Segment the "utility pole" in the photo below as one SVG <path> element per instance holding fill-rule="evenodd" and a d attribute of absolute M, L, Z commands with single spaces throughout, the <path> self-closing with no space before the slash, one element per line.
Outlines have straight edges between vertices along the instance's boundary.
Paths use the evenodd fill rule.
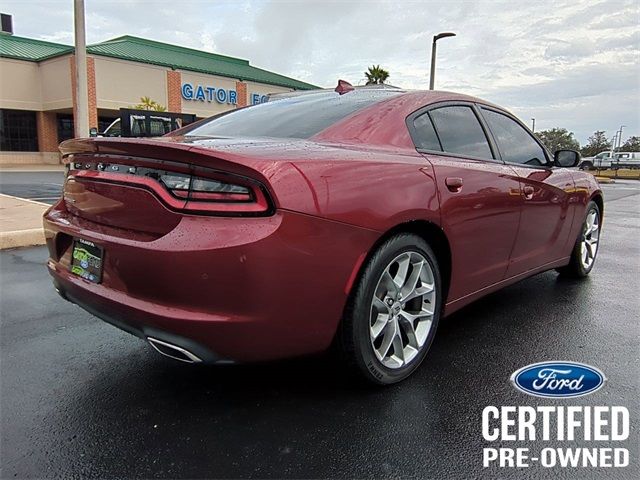
<path fill-rule="evenodd" d="M 74 113 L 75 136 L 84 138 L 89 137 L 88 91 L 87 72 L 86 45 L 84 0 L 74 0 L 75 52 L 76 107 Z"/>
<path fill-rule="evenodd" d="M 536 133 L 535 132 L 535 118 L 531 118 L 532 122 L 532 132 Z"/>
<path fill-rule="evenodd" d="M 456 36 L 456 34 L 451 32 L 445 32 L 437 34 L 433 37 L 432 46 L 431 60 L 430 81 L 430 85 L 429 89 L 434 91 L 435 81 L 436 56 L 436 44 L 437 40 L 443 38 Z"/>

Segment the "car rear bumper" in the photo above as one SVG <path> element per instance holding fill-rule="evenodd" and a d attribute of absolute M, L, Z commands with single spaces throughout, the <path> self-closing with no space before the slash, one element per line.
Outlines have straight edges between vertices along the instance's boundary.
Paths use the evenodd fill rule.
<path fill-rule="evenodd" d="M 314 353 L 329 347 L 341 317 L 351 284 L 363 258 L 378 236 L 376 232 L 286 211 L 278 211 L 273 217 L 255 218 L 230 218 L 187 216 L 167 235 L 156 238 L 112 228 L 69 215 L 61 201 L 46 213 L 44 219 L 45 234 L 50 255 L 48 269 L 60 294 L 96 316 L 142 338 L 155 338 L 185 348 L 207 362 L 246 362 L 267 360 Z M 103 283 L 96 284 L 70 273 L 72 238 L 84 238 L 104 248 Z"/>

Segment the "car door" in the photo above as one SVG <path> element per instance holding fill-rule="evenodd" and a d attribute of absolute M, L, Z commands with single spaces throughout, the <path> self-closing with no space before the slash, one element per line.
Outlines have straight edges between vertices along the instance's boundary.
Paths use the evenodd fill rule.
<path fill-rule="evenodd" d="M 519 179 L 512 169 L 497 159 L 474 106 L 466 103 L 448 103 L 433 106 L 409 116 L 407 122 L 417 148 L 428 160 L 433 167 L 440 203 L 441 225 L 450 243 L 452 268 L 449 296 L 449 302 L 458 300 L 502 280 L 507 270 L 509 257 L 516 237 L 520 212 L 520 188 Z"/>
<path fill-rule="evenodd" d="M 568 169 L 554 168 L 546 151 L 533 135 L 514 117 L 497 109 L 481 106 L 480 111 L 493 137 L 503 161 L 514 169 L 520 180 L 522 196 L 520 197 L 521 209 L 520 225 L 506 277 L 511 277 L 550 263 L 569 254 L 565 247 L 573 220 L 574 208 L 570 201 L 574 186 L 572 174 Z"/>

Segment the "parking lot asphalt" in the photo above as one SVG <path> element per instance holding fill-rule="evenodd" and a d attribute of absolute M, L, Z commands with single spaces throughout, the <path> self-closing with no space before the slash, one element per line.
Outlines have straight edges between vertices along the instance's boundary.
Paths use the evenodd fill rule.
<path fill-rule="evenodd" d="M 60 196 L 64 179 L 64 173 L 60 171 L 25 172 L 27 171 L 15 172 L 0 172 L 0 193 L 42 202 L 44 203 L 53 204 Z"/>
<path fill-rule="evenodd" d="M 606 197 L 604 228 L 597 264 L 591 275 L 583 281 L 565 280 L 553 272 L 543 273 L 497 292 L 467 307 L 442 322 L 432 349 L 420 369 L 404 383 L 383 389 L 360 386 L 343 373 L 339 363 L 327 356 L 258 365 L 219 367 L 188 366 L 158 356 L 144 342 L 106 324 L 57 296 L 45 270 L 46 250 L 42 247 L 0 251 L 0 418 L 0 477 L 5 478 L 81 477 L 104 478 L 523 478 L 640 478 L 640 325 L 640 241 L 640 186 L 636 181 L 604 186 Z M 629 448 L 631 465 L 620 469 L 547 469 L 537 466 L 525 469 L 482 468 L 482 448 L 488 445 L 481 435 L 481 411 L 488 405 L 624 405 L 631 411 L 631 433 L 629 439 L 612 446 Z M 516 391 L 508 381 L 515 369 L 543 360 L 572 360 L 600 368 L 608 378 L 604 387 L 593 395 L 571 400 L 538 399 Z M 550 446 L 576 446 L 566 442 Z M 539 442 L 525 446 L 543 448 Z"/>

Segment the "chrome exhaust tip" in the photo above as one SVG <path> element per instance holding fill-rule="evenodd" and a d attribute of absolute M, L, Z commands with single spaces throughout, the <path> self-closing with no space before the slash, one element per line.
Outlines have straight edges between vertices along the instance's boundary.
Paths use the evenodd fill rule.
<path fill-rule="evenodd" d="M 147 340 L 152 347 L 161 354 L 172 359 L 188 363 L 200 363 L 204 361 L 191 352 L 183 348 L 158 339 L 147 336 Z"/>

